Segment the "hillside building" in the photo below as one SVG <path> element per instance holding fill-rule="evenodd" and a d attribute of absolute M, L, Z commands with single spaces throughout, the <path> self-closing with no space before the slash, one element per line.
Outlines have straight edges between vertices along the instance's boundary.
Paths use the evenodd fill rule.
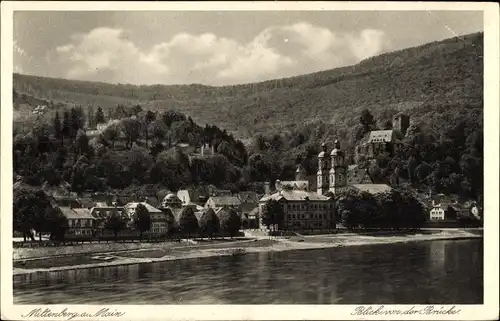
<path fill-rule="evenodd" d="M 355 149 L 355 158 L 359 160 L 362 156 L 366 159 L 373 159 L 382 154 L 387 154 L 392 157 L 403 147 L 403 143 L 401 139 L 405 135 L 410 123 L 410 116 L 401 113 L 394 116 L 392 120 L 392 129 L 388 130 L 377 130 L 369 132 L 361 141 Z"/>

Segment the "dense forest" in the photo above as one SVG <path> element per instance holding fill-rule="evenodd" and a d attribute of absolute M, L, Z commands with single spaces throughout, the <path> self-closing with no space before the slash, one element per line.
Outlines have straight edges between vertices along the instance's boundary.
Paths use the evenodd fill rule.
<path fill-rule="evenodd" d="M 482 195 L 483 165 L 483 34 L 479 33 L 385 54 L 365 60 L 356 65 L 297 77 L 236 86 L 214 87 L 198 85 L 174 86 L 132 86 L 63 80 L 14 74 L 14 173 L 23 177 L 23 181 L 31 185 L 52 184 L 67 180 L 74 191 L 89 190 L 123 189 L 132 185 L 144 187 L 163 186 L 173 190 L 187 185 L 210 184 L 232 190 L 255 188 L 253 182 L 293 179 L 296 164 L 301 163 L 311 175 L 316 171 L 316 158 L 321 142 L 331 142 L 338 138 L 348 154 L 348 160 L 354 163 L 353 148 L 369 130 L 390 128 L 392 115 L 402 112 L 410 115 L 412 123 L 404 138 L 405 148 L 395 156 L 380 155 L 373 164 L 365 164 L 376 181 L 391 183 L 402 181 L 419 188 L 432 188 L 435 192 L 454 193 L 480 199 Z M 203 157 L 189 157 L 185 151 L 174 146 L 184 142 L 195 149 L 206 143 L 214 147 L 217 154 Z M 97 137 L 86 137 L 84 126 L 112 120 L 116 121 Z M 33 115 L 32 110 L 38 104 L 46 104 L 48 111 L 42 115 Z"/>

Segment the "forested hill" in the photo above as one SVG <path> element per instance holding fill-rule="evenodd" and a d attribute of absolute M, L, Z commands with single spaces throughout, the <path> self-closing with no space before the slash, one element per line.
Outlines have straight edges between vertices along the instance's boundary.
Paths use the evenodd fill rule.
<path fill-rule="evenodd" d="M 196 85 L 168 86 L 134 86 L 63 80 L 14 74 L 14 171 L 26 182 L 32 184 L 70 182 L 76 188 L 105 190 L 111 188 L 119 189 L 129 185 L 179 188 L 195 184 L 210 184 L 233 190 L 248 188 L 254 182 L 294 179 L 296 164 L 301 163 L 310 175 L 317 171 L 317 155 L 321 143 L 339 139 L 348 156 L 348 162 L 353 163 L 353 148 L 369 130 L 391 128 L 390 120 L 395 113 L 404 111 L 411 116 L 412 123 L 404 138 L 405 147 L 395 155 L 381 155 L 371 164 L 357 162 L 367 168 L 375 181 L 399 184 L 401 178 L 416 188 L 431 188 L 436 192 L 461 194 L 481 200 L 483 184 L 483 33 L 478 33 L 373 57 L 353 66 L 290 78 L 237 86 L 215 87 Z M 179 160 L 187 159 L 183 153 L 169 147 L 176 141 L 195 146 L 204 143 L 210 143 L 218 155 L 193 163 L 185 162 L 183 170 L 178 169 Z M 101 123 L 114 119 L 120 123 L 90 140 L 83 131 L 85 119 L 98 123 L 97 114 Z M 32 111 L 39 104 L 48 105 L 41 115 Z M 148 136 L 156 139 L 158 144 L 148 145 Z M 138 170 L 135 164 L 144 164 L 142 170 Z M 237 138 L 248 138 L 245 145 Z M 175 181 L 179 186 L 167 186 Z"/>
<path fill-rule="evenodd" d="M 355 65 L 296 77 L 235 86 L 213 87 L 200 85 L 154 86 L 117 85 L 101 83 L 65 80 L 14 74 L 14 91 L 18 94 L 45 99 L 54 102 L 66 102 L 84 106 L 99 105 L 104 109 L 115 108 L 118 104 L 131 105 L 140 104 L 144 109 L 162 110 L 174 108 L 190 116 L 198 123 L 213 124 L 233 132 L 240 137 L 249 137 L 256 133 L 285 132 L 297 125 L 320 120 L 334 125 L 336 131 L 330 134 L 348 139 L 348 129 L 357 123 L 360 112 L 367 107 L 381 122 L 396 110 L 408 110 L 417 122 L 429 116 L 429 112 L 447 113 L 451 107 L 463 108 L 482 107 L 483 79 L 483 33 L 478 33 L 449 39 L 374 57 Z"/>

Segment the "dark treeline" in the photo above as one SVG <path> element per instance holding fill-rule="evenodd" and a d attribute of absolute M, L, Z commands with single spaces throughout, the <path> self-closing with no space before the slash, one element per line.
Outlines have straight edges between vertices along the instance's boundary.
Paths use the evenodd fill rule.
<path fill-rule="evenodd" d="M 92 191 L 105 191 L 109 189 L 121 189 L 149 184 L 155 184 L 175 191 L 182 187 L 200 184 L 208 184 L 235 191 L 245 189 L 252 179 L 246 173 L 253 171 L 248 167 L 248 157 L 244 144 L 224 130 L 208 125 L 202 127 L 193 122 L 191 118 L 172 110 L 166 111 L 160 114 L 142 110 L 138 105 L 130 107 L 120 105 L 109 115 L 105 117 L 102 109 L 84 111 L 80 106 L 61 112 L 57 111 L 49 123 L 37 122 L 23 125 L 23 129 L 15 128 L 13 142 L 15 179 L 20 174 L 24 183 L 36 186 L 44 185 L 58 185 L 62 182 L 68 182 L 73 192 Z M 107 125 L 101 132 L 88 132 L 86 127 L 89 123 Z M 205 146 L 204 157 L 199 156 L 201 146 Z"/>
<path fill-rule="evenodd" d="M 347 161 L 351 164 L 357 163 L 367 168 L 375 183 L 385 183 L 395 186 L 403 183 L 415 188 L 430 189 L 435 193 L 456 194 L 481 200 L 483 193 L 483 131 L 481 110 L 473 108 L 467 111 L 460 109 L 450 112 L 428 114 L 434 120 L 427 122 L 413 121 L 405 136 L 395 131 L 395 137 L 403 141 L 404 147 L 397 155 L 381 154 L 372 162 L 362 158 L 354 160 L 354 148 L 368 132 L 372 130 L 392 128 L 391 120 L 396 111 L 392 110 L 380 113 L 379 117 L 374 117 L 369 110 L 362 111 L 358 118 L 358 123 L 348 128 L 341 126 L 334 126 L 321 122 L 303 125 L 285 133 L 253 136 L 249 148 L 249 163 L 254 171 L 251 176 L 260 180 L 269 179 L 293 179 L 297 163 L 301 163 L 306 171 L 311 175 L 315 175 L 317 168 L 317 157 L 322 142 L 328 142 L 331 149 L 335 139 L 339 138 L 343 148 L 347 154 Z"/>
<path fill-rule="evenodd" d="M 286 132 L 253 136 L 246 145 L 226 131 L 212 125 L 199 126 L 189 117 L 172 109 L 161 113 L 141 109 L 140 105 L 128 106 L 119 105 L 105 116 L 101 108 L 85 111 L 80 106 L 56 112 L 49 122 L 26 124 L 23 130 L 14 130 L 14 173 L 22 176 L 25 183 L 38 186 L 43 184 L 56 185 L 64 181 L 70 183 L 72 191 L 79 192 L 87 190 L 98 191 L 128 189 L 132 186 L 152 185 L 173 190 L 199 184 L 207 184 L 234 191 L 256 188 L 254 182 L 273 181 L 277 179 L 290 180 L 294 178 L 297 164 L 301 164 L 309 174 L 314 175 L 317 170 L 317 156 L 321 143 L 340 139 L 349 163 L 354 163 L 353 149 L 370 130 L 391 128 L 390 120 L 397 111 L 388 110 L 373 117 L 370 110 L 363 110 L 354 125 L 347 128 L 320 122 L 304 124 Z M 361 166 L 366 167 L 376 183 L 386 183 L 394 186 L 403 181 L 415 188 L 430 189 L 437 193 L 456 194 L 481 200 L 483 192 L 483 135 L 481 110 L 477 107 L 467 110 L 459 109 L 454 112 L 432 113 L 433 122 L 413 121 L 405 136 L 398 132 L 395 136 L 404 142 L 404 147 L 397 155 L 381 154 L 372 163 L 362 158 L 356 160 Z M 106 123 L 107 127 L 99 134 L 89 137 L 83 129 L 88 124 Z M 204 146 L 204 157 L 200 157 L 200 148 Z"/>

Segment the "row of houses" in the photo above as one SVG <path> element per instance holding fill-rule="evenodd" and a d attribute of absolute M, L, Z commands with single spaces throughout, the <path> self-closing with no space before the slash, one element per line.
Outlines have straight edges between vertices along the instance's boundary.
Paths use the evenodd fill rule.
<path fill-rule="evenodd" d="M 209 197 L 202 188 L 197 189 L 181 190 L 176 194 L 168 193 L 160 202 L 156 196 L 144 197 L 140 200 L 118 195 L 93 195 L 88 197 L 52 196 L 52 206 L 60 208 L 64 216 L 68 219 L 69 227 L 68 234 L 73 235 L 89 236 L 97 230 L 104 228 L 104 220 L 113 213 L 119 214 L 128 222 L 128 226 L 131 227 L 136 208 L 140 204 L 145 206 L 151 218 L 152 224 L 150 233 L 159 234 L 167 232 L 170 226 L 179 220 L 182 210 L 187 207 L 191 207 L 199 221 L 206 210 L 210 208 L 214 210 L 217 215 L 222 215 L 222 213 L 231 209 L 240 215 L 242 222 L 242 228 L 257 228 L 258 204 L 259 195 L 253 192 L 244 192 L 234 195 L 227 191 L 218 191 Z"/>

